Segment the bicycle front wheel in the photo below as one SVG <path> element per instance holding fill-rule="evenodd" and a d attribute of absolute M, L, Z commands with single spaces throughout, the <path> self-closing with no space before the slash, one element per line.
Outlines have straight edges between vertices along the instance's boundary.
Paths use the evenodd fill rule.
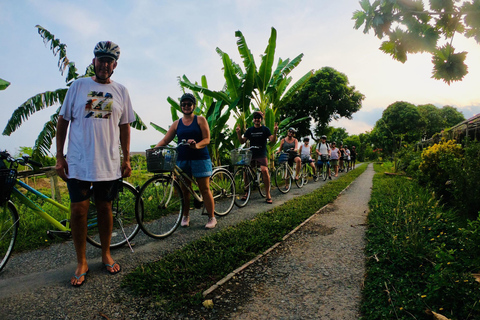
<path fill-rule="evenodd" d="M 257 174 L 258 190 L 261 197 L 265 198 L 266 196 L 266 187 L 265 183 L 263 179 L 263 175 L 259 168 L 256 173 Z"/>
<path fill-rule="evenodd" d="M 328 166 L 325 162 L 322 166 L 322 177 L 324 181 L 326 181 L 328 177 Z"/>
<path fill-rule="evenodd" d="M 183 193 L 177 181 L 171 177 L 159 175 L 152 178 L 145 183 L 140 190 L 136 203 L 135 208 L 137 220 L 143 232 L 149 236 L 155 238 L 164 238 L 170 235 L 176 230 L 180 223 L 183 211 Z"/>
<path fill-rule="evenodd" d="M 302 188 L 303 186 L 303 169 L 305 168 L 301 167 L 300 170 L 298 179 L 295 179 L 295 183 L 298 188 Z M 294 170 L 293 169 L 295 175 L 296 173 L 294 168 Z M 295 167 L 295 162 L 294 165 Z"/>
<path fill-rule="evenodd" d="M 219 216 L 223 216 L 229 213 L 232 209 L 234 205 L 235 197 L 235 184 L 231 175 L 229 171 L 223 168 L 217 168 L 213 173 L 210 179 L 210 189 L 212 193 L 214 201 L 215 208 L 214 209 L 214 213 Z"/>
<path fill-rule="evenodd" d="M 283 164 L 276 168 L 275 173 L 275 183 L 279 191 L 283 193 L 288 193 L 290 190 L 292 182 L 292 178 L 289 171 L 286 166 L 286 165 Z"/>
<path fill-rule="evenodd" d="M 4 268 L 13 250 L 15 243 L 18 231 L 19 219 L 18 213 L 15 207 L 11 201 L 9 201 L 0 208 L 0 271 Z"/>
<path fill-rule="evenodd" d="M 304 185 L 308 184 L 308 180 L 311 170 L 311 168 L 309 164 L 305 163 L 303 164 L 302 164 L 300 177 L 301 177 L 303 185 Z"/>
<path fill-rule="evenodd" d="M 127 182 L 123 181 L 119 188 L 118 195 L 112 203 L 112 208 L 113 224 L 110 248 L 116 248 L 122 246 L 133 239 L 140 229 L 135 213 L 135 204 L 138 192 L 133 185 Z M 93 199 L 90 204 L 88 216 L 88 226 L 87 241 L 96 247 L 102 247 L 98 230 L 97 209 Z"/>
<path fill-rule="evenodd" d="M 234 202 L 237 207 L 244 207 L 248 202 L 250 198 L 251 192 L 252 179 L 249 174 L 247 167 L 240 167 L 236 169 L 234 174 L 235 192 L 235 200 Z"/>

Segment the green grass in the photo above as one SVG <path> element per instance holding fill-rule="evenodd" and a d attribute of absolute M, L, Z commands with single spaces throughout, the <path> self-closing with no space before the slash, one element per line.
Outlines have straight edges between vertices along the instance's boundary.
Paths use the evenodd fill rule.
<path fill-rule="evenodd" d="M 414 181 L 404 177 L 384 175 L 385 166 L 375 165 L 377 173 L 374 177 L 368 224 L 366 253 L 367 257 L 367 273 L 363 295 L 362 311 L 365 319 L 432 319 L 424 311 L 428 309 L 441 314 L 451 319 L 480 319 L 480 286 L 469 273 L 479 271 L 480 265 L 478 250 L 480 234 L 480 222 L 476 221 L 465 225 L 453 211 L 446 210 L 440 206 L 431 192 L 421 187 Z"/>
<path fill-rule="evenodd" d="M 166 255 L 159 261 L 143 265 L 139 267 L 124 278 L 122 285 L 135 294 L 152 297 L 158 306 L 165 309 L 171 310 L 201 302 L 202 292 L 231 272 L 267 249 L 277 242 L 320 208 L 336 199 L 339 193 L 361 174 L 367 166 L 363 165 L 318 189 L 311 193 L 294 199 L 267 212 L 260 213 L 252 220 L 246 221 L 195 241 L 176 251 Z"/>

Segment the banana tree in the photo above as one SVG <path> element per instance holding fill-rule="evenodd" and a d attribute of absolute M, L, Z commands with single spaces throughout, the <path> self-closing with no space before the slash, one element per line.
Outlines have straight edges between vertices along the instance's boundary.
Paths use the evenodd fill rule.
<path fill-rule="evenodd" d="M 228 98 L 220 93 L 216 94 L 212 91 L 210 95 L 203 94 L 193 91 L 198 103 L 195 110 L 195 114 L 205 116 L 210 129 L 211 140 L 208 146 L 212 161 L 215 166 L 221 165 L 221 160 L 227 158 L 227 153 L 234 148 L 233 141 L 230 137 L 232 133 L 228 127 L 227 122 L 231 117 L 232 110 L 236 107 L 236 102 L 229 104 L 222 100 L 214 100 L 211 95 L 224 99 Z M 168 97 L 167 100 L 170 104 L 172 121 L 178 120 L 181 113 L 180 101 Z M 166 135 L 167 130 L 153 123 L 149 123 L 156 129 Z M 208 89 L 207 79 L 202 75 L 201 83 L 203 88 Z M 181 81 L 185 81 L 191 83 L 185 75 Z"/>
<path fill-rule="evenodd" d="M 74 62 L 69 60 L 66 53 L 66 44 L 63 43 L 47 30 L 41 26 L 37 25 L 38 32 L 46 45 L 50 43 L 50 48 L 55 56 L 59 56 L 58 67 L 61 75 L 67 74 L 65 79 L 67 88 L 62 88 L 52 91 L 47 91 L 36 95 L 30 98 L 17 108 L 13 113 L 2 133 L 4 135 L 9 136 L 14 132 L 34 113 L 52 106 L 58 106 L 50 118 L 50 120 L 45 123 L 34 144 L 32 157 L 35 159 L 40 159 L 48 155 L 56 133 L 56 126 L 61 106 L 63 102 L 69 86 L 79 77 L 88 77 L 94 75 L 93 66 L 89 65 L 86 69 L 85 74 L 81 76 L 77 73 L 77 69 Z M 139 116 L 135 112 L 135 121 L 131 123 L 131 127 L 140 130 L 144 130 L 147 128 Z"/>

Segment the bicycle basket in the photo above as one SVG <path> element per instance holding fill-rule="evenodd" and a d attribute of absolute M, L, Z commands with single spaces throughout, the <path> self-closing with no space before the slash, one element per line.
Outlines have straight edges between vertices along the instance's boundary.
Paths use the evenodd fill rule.
<path fill-rule="evenodd" d="M 252 153 L 251 150 L 239 150 L 235 149 L 230 152 L 231 161 L 232 165 L 249 165 L 251 161 L 252 157 Z"/>
<path fill-rule="evenodd" d="M 330 156 L 326 155 L 321 155 L 319 160 L 324 161 L 328 161 L 330 160 Z"/>
<path fill-rule="evenodd" d="M 280 163 L 284 163 L 287 162 L 289 157 L 288 153 L 280 153 L 277 160 L 279 164 Z"/>
<path fill-rule="evenodd" d="M 157 148 L 148 149 L 146 150 L 147 170 L 153 173 L 170 172 L 174 170 L 175 165 L 177 157 L 177 150 L 173 148 L 165 147 L 155 147 Z"/>
<path fill-rule="evenodd" d="M 16 182 L 16 178 L 17 174 L 16 170 L 12 169 L 1 169 L 0 172 L 0 205 L 6 204 L 4 203 L 9 200 L 10 195 Z"/>

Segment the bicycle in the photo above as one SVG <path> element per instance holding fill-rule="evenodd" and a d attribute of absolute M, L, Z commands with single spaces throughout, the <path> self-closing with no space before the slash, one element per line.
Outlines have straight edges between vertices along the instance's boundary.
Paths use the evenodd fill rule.
<path fill-rule="evenodd" d="M 70 208 L 61 204 L 32 187 L 17 178 L 17 165 L 31 165 L 41 168 L 42 164 L 32 160 L 26 155 L 16 159 L 12 158 L 7 151 L 1 151 L 0 157 L 0 271 L 5 266 L 13 250 L 18 233 L 20 219 L 16 205 L 17 202 L 23 204 L 53 226 L 56 230 L 48 230 L 47 235 L 51 238 L 57 236 L 66 239 L 71 239 L 70 216 Z M 130 247 L 130 242 L 140 229 L 135 218 L 135 202 L 138 192 L 134 186 L 122 180 L 119 192 L 112 204 L 113 222 L 112 238 L 110 248 L 116 248 L 128 243 Z M 88 214 L 88 226 L 87 241 L 95 247 L 101 248 L 100 238 L 98 234 L 96 209 L 94 200 L 92 196 Z M 33 200 L 27 197 L 31 194 L 57 208 L 65 215 L 66 219 L 59 221 L 42 208 L 38 200 Z M 9 167 L 5 166 L 4 159 L 9 163 Z M 18 189 L 22 188 L 23 192 Z"/>
<path fill-rule="evenodd" d="M 303 185 L 309 184 L 308 183 L 310 175 L 314 181 L 318 181 L 318 176 L 315 174 L 313 174 L 313 169 L 310 165 L 310 163 L 311 159 L 308 157 L 304 157 L 306 158 L 302 158 L 302 164 L 300 174 L 300 176 L 302 180 Z"/>
<path fill-rule="evenodd" d="M 326 181 L 329 176 L 330 166 L 329 159 L 331 158 L 327 155 L 320 155 L 319 159 L 316 164 L 317 168 L 317 174 L 322 177 L 323 181 Z M 321 162 L 321 164 L 318 163 Z"/>
<path fill-rule="evenodd" d="M 264 198 L 266 197 L 265 184 L 263 181 L 263 176 L 260 167 L 252 167 L 251 162 L 252 154 L 251 149 L 258 149 L 258 146 L 252 146 L 248 148 L 240 148 L 232 150 L 230 153 L 232 165 L 236 168 L 233 175 L 235 183 L 235 190 L 237 191 L 234 202 L 237 207 L 245 207 L 251 196 L 252 189 L 257 188 L 261 196 Z"/>
<path fill-rule="evenodd" d="M 177 149 L 169 147 L 158 147 L 146 150 L 148 171 L 154 173 L 153 177 L 146 181 L 140 189 L 136 202 L 136 217 L 142 231 L 150 237 L 158 239 L 168 237 L 177 229 L 183 216 L 184 196 L 181 185 L 185 187 L 192 196 L 194 207 L 198 209 L 202 208 L 202 214 L 207 213 L 203 204 L 203 198 L 199 191 L 197 182 L 176 165 Z M 235 185 L 231 174 L 225 167 L 215 167 L 210 180 L 210 188 L 213 196 L 215 207 L 214 213 L 219 216 L 223 216 L 229 213 L 233 208 L 235 196 Z M 182 141 L 176 146 L 189 145 L 186 141 Z"/>
<path fill-rule="evenodd" d="M 289 192 L 292 184 L 293 179 L 298 188 L 303 188 L 303 179 L 294 179 L 295 173 L 291 166 L 288 163 L 288 159 L 289 153 L 283 151 L 279 153 L 277 160 L 279 164 L 275 170 L 275 183 L 279 191 L 285 194 Z"/>

